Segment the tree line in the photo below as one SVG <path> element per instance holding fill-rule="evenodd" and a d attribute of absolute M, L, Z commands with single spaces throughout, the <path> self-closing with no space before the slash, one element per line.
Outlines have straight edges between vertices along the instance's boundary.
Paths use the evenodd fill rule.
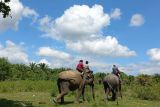
<path fill-rule="evenodd" d="M 55 79 L 57 78 L 57 74 L 62 71 L 69 69 L 70 68 L 62 68 L 64 67 L 59 68 L 55 68 L 53 69 L 48 67 L 48 65 L 44 63 L 38 63 L 38 64 L 33 62 L 28 64 L 29 65 L 21 64 L 13 64 L 9 62 L 7 58 L 0 58 L 0 81 L 11 80 L 50 80 Z"/>
<path fill-rule="evenodd" d="M 23 64 L 13 64 L 9 62 L 7 58 L 0 58 L 0 81 L 11 80 L 51 80 L 56 79 L 59 72 L 70 69 L 71 68 L 62 68 L 64 67 L 58 68 L 49 68 L 47 64 L 43 63 L 36 63 L 32 62 L 27 65 Z M 150 75 L 143 74 L 136 76 L 128 75 L 124 73 L 121 73 L 121 76 L 123 83 L 127 84 L 131 84 L 132 82 L 136 82 L 142 85 L 150 84 L 150 83 L 154 81 L 155 82 L 160 82 L 160 74 Z M 96 82 L 102 83 L 103 78 L 108 74 L 99 72 L 100 73 L 94 73 Z"/>

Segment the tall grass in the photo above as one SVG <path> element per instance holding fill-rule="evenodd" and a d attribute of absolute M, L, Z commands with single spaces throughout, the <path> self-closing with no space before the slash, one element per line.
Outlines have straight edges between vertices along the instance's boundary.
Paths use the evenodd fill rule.
<path fill-rule="evenodd" d="M 13 107 L 16 103 L 16 107 L 18 107 L 17 104 L 33 105 L 33 107 L 53 107 L 56 105 L 53 105 L 51 95 L 55 97 L 58 93 L 56 82 L 57 81 L 32 81 L 27 80 L 23 81 L 10 81 L 0 82 L 0 98 L 1 96 L 0 103 L 0 107 L 7 107 L 6 105 L 10 105 L 8 107 Z M 160 93 L 160 83 L 151 83 L 154 85 L 150 86 L 145 86 L 134 84 L 128 85 L 126 84 L 122 86 L 122 91 L 123 97 L 121 100 L 119 97 L 119 107 L 159 107 L 160 101 L 159 103 Z M 58 105 L 55 107 L 77 107 L 75 106 L 82 107 L 107 107 L 105 106 L 112 107 L 117 107 L 116 102 L 108 101 L 107 104 L 104 100 L 105 96 L 103 86 L 102 84 L 95 84 L 95 96 L 96 100 L 94 101 L 91 94 L 91 90 L 89 86 L 86 86 L 86 94 L 85 92 L 86 98 L 86 102 L 81 103 L 78 105 L 71 102 L 75 100 L 76 93 L 78 92 L 70 92 L 67 96 L 66 94 L 65 99 L 66 103 L 63 105 Z M 82 98 L 79 100 L 82 101 Z M 148 101 L 148 100 L 152 100 L 153 101 Z M 40 103 L 44 103 L 45 104 L 40 104 Z"/>
<path fill-rule="evenodd" d="M 34 81 L 26 80 L 24 81 L 10 81 L 0 82 L 0 93 L 8 92 L 12 92 L 10 93 L 15 92 L 52 92 L 53 90 L 57 91 L 57 87 L 55 82 L 51 81 Z"/>
<path fill-rule="evenodd" d="M 154 84 L 156 85 L 148 86 L 144 86 L 136 85 L 133 89 L 133 96 L 143 100 L 159 100 L 160 98 L 160 88 L 157 87 L 159 87 L 158 84 Z"/>

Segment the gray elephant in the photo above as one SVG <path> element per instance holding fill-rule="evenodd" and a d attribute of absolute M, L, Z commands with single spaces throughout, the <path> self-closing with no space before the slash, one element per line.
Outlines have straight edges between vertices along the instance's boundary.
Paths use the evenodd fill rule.
<path fill-rule="evenodd" d="M 111 74 L 107 75 L 105 78 L 104 76 L 103 83 L 106 96 L 106 102 L 108 100 L 108 96 L 111 91 L 112 93 L 112 100 L 115 100 L 113 101 L 117 100 L 117 106 L 118 104 L 118 93 L 120 93 L 122 99 L 121 88 L 121 86 L 119 78 L 114 74 Z"/>
<path fill-rule="evenodd" d="M 94 90 L 94 85 L 93 80 L 94 82 L 94 77 L 92 73 L 92 75 L 87 73 L 84 73 L 83 75 L 77 71 L 75 70 L 67 70 L 69 71 L 64 71 L 60 73 L 59 74 L 57 82 L 58 90 L 59 90 L 59 94 L 56 98 L 55 97 L 53 101 L 56 103 L 60 101 L 60 99 L 62 104 L 64 101 L 64 97 L 67 93 L 68 94 L 69 91 L 73 91 L 78 89 L 78 92 L 76 98 L 75 103 L 79 103 L 79 99 L 81 95 L 82 95 L 84 102 L 85 100 L 85 95 L 84 97 L 85 93 L 84 95 L 85 91 L 85 85 L 87 85 L 87 84 L 91 86 L 92 90 L 93 99 L 95 99 Z"/>

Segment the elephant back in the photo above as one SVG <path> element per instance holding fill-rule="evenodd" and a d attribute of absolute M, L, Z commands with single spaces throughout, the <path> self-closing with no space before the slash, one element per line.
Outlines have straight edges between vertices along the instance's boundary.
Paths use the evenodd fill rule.
<path fill-rule="evenodd" d="M 108 83 L 109 84 L 113 87 L 117 87 L 119 84 L 119 79 L 116 75 L 112 74 L 110 74 L 106 76 L 103 81 Z"/>
<path fill-rule="evenodd" d="M 80 74 L 78 71 L 74 70 L 67 70 L 69 71 L 64 71 L 60 73 L 59 74 L 59 79 L 68 80 L 73 83 L 75 84 L 79 84 L 82 80 L 81 72 Z"/>

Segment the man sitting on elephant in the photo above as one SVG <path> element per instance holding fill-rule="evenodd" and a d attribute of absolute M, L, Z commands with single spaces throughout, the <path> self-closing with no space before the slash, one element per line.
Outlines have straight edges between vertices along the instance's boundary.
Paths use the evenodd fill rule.
<path fill-rule="evenodd" d="M 91 77 L 89 76 L 93 75 L 93 71 L 91 70 L 89 66 L 89 62 L 87 61 L 86 60 L 85 65 L 84 67 L 87 74 L 87 77 Z"/>
<path fill-rule="evenodd" d="M 87 60 L 85 63 L 85 66 L 84 66 L 87 71 L 90 71 L 89 64 L 88 66 L 89 62 Z"/>
<path fill-rule="evenodd" d="M 114 74 L 119 78 L 120 84 L 121 82 L 120 73 L 121 73 L 117 66 L 115 65 L 113 65 L 112 72 L 112 74 Z"/>
<path fill-rule="evenodd" d="M 76 68 L 76 70 L 78 70 L 82 75 L 84 72 L 84 67 L 83 60 L 80 60 Z"/>

